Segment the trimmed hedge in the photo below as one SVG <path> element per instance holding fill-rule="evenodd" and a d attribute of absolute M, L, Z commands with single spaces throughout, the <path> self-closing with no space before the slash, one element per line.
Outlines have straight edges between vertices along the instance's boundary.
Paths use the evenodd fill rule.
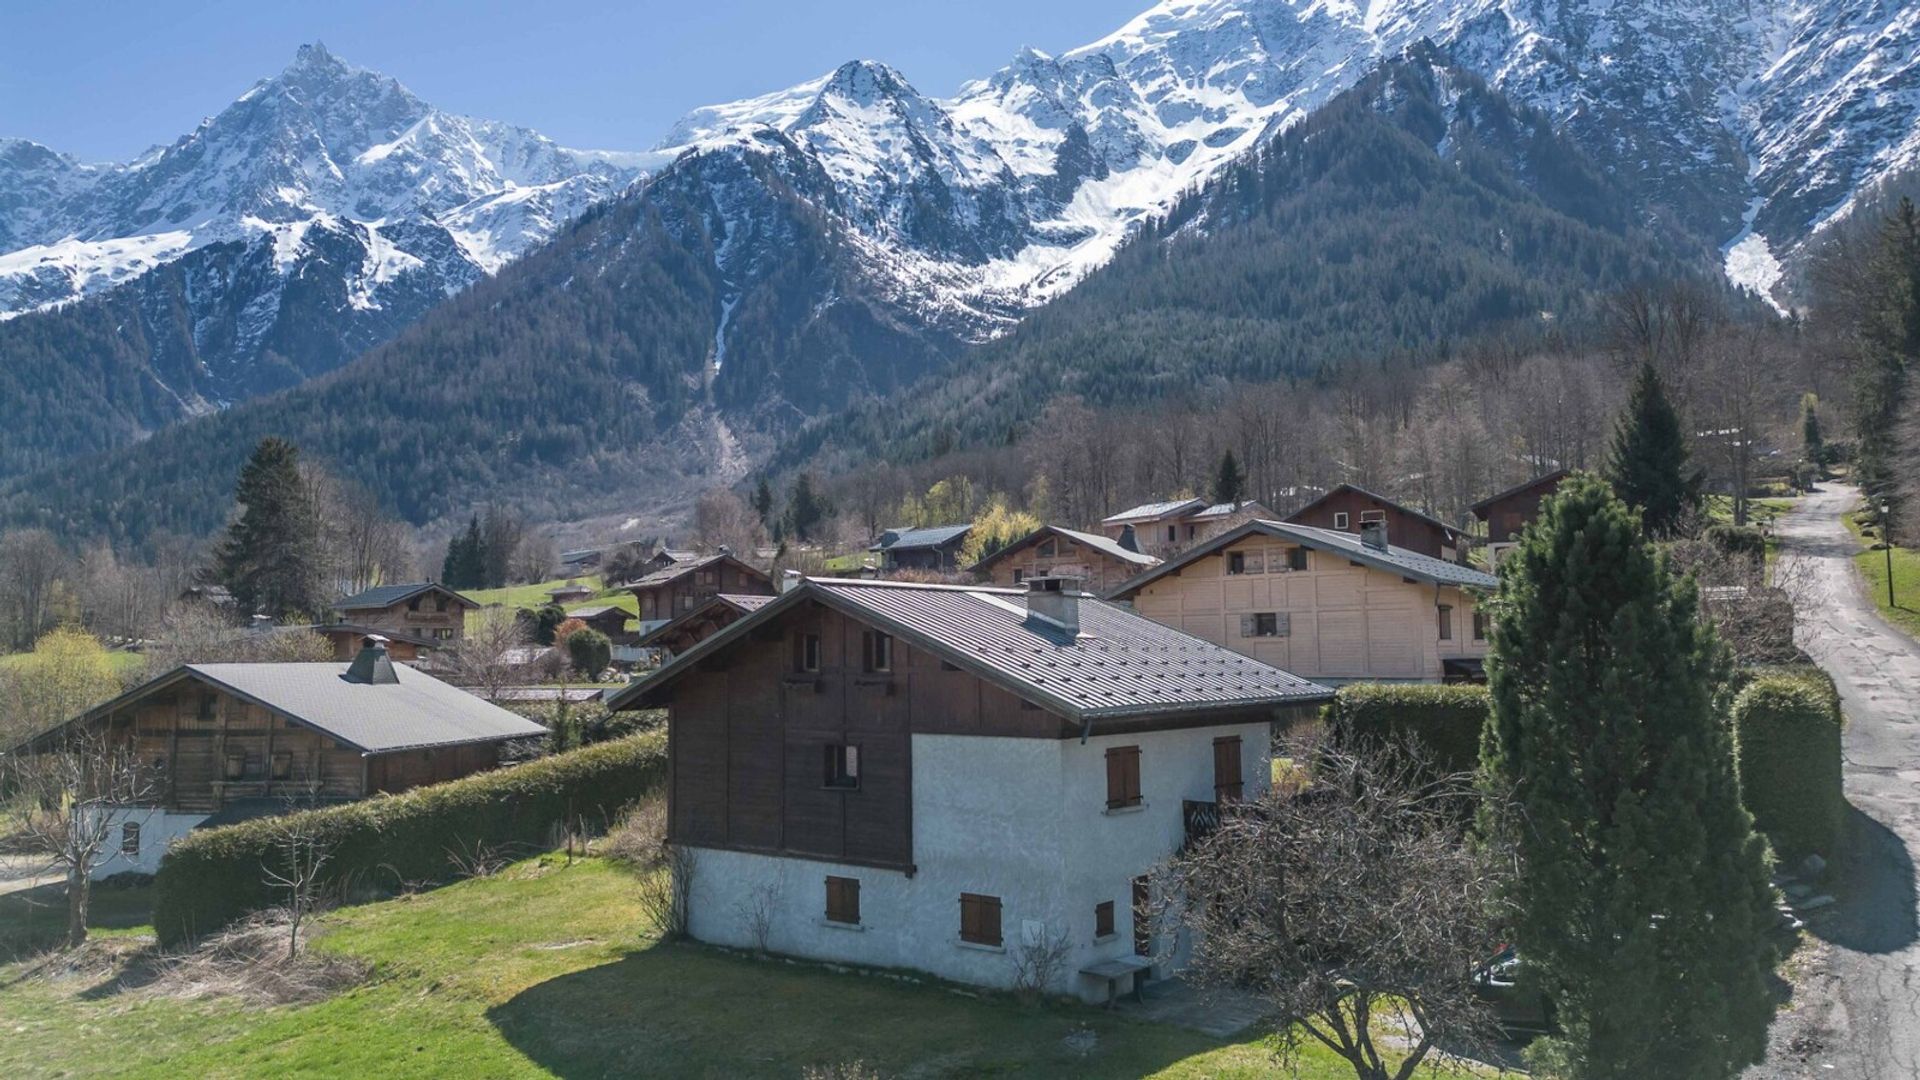
<path fill-rule="evenodd" d="M 666 776 L 665 735 L 652 732 L 404 793 L 303 812 L 317 827 L 317 840 L 330 853 L 321 890 L 341 894 L 396 885 L 401 881 L 443 883 L 457 875 L 448 854 L 470 850 L 477 844 L 547 846 L 557 825 L 573 819 L 600 825 L 659 786 Z M 277 863 L 274 820 L 262 819 L 191 833 L 173 846 L 163 860 L 155 880 L 154 926 L 161 944 L 169 946 L 213 932 L 250 913 L 280 902 L 264 879 L 263 868 Z"/>
<path fill-rule="evenodd" d="M 1346 747 L 1362 743 L 1402 743 L 1410 739 L 1418 740 L 1442 772 L 1470 772 L 1478 767 L 1481 734 L 1490 713 L 1490 697 L 1484 685 L 1456 685 L 1363 683 L 1339 688 L 1324 717 L 1337 743 Z"/>
<path fill-rule="evenodd" d="M 1759 830 L 1766 834 L 1783 860 L 1811 853 L 1834 854 L 1846 812 L 1842 784 L 1842 718 L 1838 697 L 1825 674 L 1773 671 L 1759 674 L 1739 693 L 1731 710 L 1736 759 L 1743 799 Z"/>

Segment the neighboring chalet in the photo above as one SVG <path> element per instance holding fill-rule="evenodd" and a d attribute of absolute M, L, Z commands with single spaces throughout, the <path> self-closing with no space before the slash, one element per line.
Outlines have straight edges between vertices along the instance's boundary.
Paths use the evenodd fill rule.
<path fill-rule="evenodd" d="M 746 615 L 771 602 L 775 598 L 770 595 L 743 595 L 719 594 L 708 599 L 689 611 L 643 635 L 637 643 L 640 648 L 656 648 L 664 650 L 670 655 L 679 655 Z"/>
<path fill-rule="evenodd" d="M 374 630 L 383 635 L 392 635 L 429 641 L 439 648 L 453 647 L 463 638 L 467 611 L 480 609 L 480 604 L 433 581 L 407 584 L 377 586 L 337 601 L 332 606 L 340 617 L 340 623 Z"/>
<path fill-rule="evenodd" d="M 589 627 L 603 634 L 615 645 L 625 645 L 634 643 L 636 635 L 626 628 L 632 617 L 625 609 L 616 605 L 595 605 L 565 611 L 567 620 L 579 619 Z"/>
<path fill-rule="evenodd" d="M 545 728 L 410 667 L 394 663 L 379 639 L 370 639 L 351 663 L 246 663 L 185 665 L 90 710 L 20 747 L 21 754 L 54 744 L 73 725 L 101 725 L 114 741 L 131 746 L 154 792 L 145 805 L 114 808 L 117 855 L 96 869 L 96 877 L 127 871 L 152 873 L 171 841 L 195 828 L 279 812 L 289 804 L 344 802 L 457 778 L 498 766 L 503 742 L 544 736 Z"/>
<path fill-rule="evenodd" d="M 1393 546 L 1425 556 L 1458 562 L 1464 551 L 1462 531 L 1434 517 L 1354 485 L 1343 483 L 1286 517 L 1285 522 L 1348 533 L 1362 533 L 1368 525 L 1383 525 Z"/>
<path fill-rule="evenodd" d="M 958 569 L 959 555 L 972 528 L 970 524 L 937 527 L 888 530 L 867 550 L 881 554 L 882 561 L 880 569 L 884 572 L 907 570 L 938 572 L 951 572 Z"/>
<path fill-rule="evenodd" d="M 639 631 L 643 636 L 685 614 L 715 595 L 773 595 L 775 591 L 770 575 L 725 553 L 673 563 L 624 586 L 638 598 Z"/>
<path fill-rule="evenodd" d="M 1128 532 L 1118 541 L 1103 536 L 1052 526 L 1045 526 L 976 563 L 970 571 L 1002 587 L 1018 587 L 1036 577 L 1065 576 L 1080 579 L 1095 593 L 1105 591 L 1158 564 L 1160 560 L 1128 546 L 1132 533 Z"/>
<path fill-rule="evenodd" d="M 1273 517 L 1272 512 L 1257 502 L 1207 504 L 1205 500 L 1193 498 L 1145 504 L 1106 518 L 1101 523 L 1101 530 L 1111 541 L 1124 542 L 1129 535 L 1135 537 L 1134 546 L 1143 553 L 1164 557 L 1207 538 L 1223 526 L 1240 517 Z"/>
<path fill-rule="evenodd" d="M 391 659 L 406 663 L 417 663 L 426 659 L 428 655 L 451 643 L 430 639 L 398 630 L 355 623 L 330 623 L 312 626 L 310 631 L 328 639 L 333 649 L 334 660 L 343 662 L 353 660 L 369 637 L 380 637 L 385 644 Z"/>
<path fill-rule="evenodd" d="M 977 985 L 1008 988 L 1026 943 L 1064 943 L 1066 958 L 1044 990 L 1097 1000 L 1142 974 L 1164 973 L 1180 966 L 1190 945 L 1183 935 L 1159 939 L 1145 916 L 1153 868 L 1217 821 L 1220 802 L 1256 797 L 1269 783 L 1270 732 L 1313 715 L 1332 693 L 1321 686 L 1198 640 L 1082 594 L 1064 578 L 1035 579 L 1023 590 L 808 578 L 609 700 L 614 709 L 669 709 L 668 837 L 696 863 L 688 905 L 689 932 L 699 940 L 878 968 L 910 968 Z M 758 903 L 771 919 L 763 937 L 740 914 Z"/>
<path fill-rule="evenodd" d="M 1470 511 L 1487 526 L 1487 541 L 1492 565 L 1497 567 L 1502 556 L 1516 544 L 1520 535 L 1538 514 L 1542 502 L 1557 491 L 1559 485 L 1568 476 L 1568 470 L 1562 469 L 1544 475 L 1490 497 L 1472 506 Z"/>
<path fill-rule="evenodd" d="M 1130 601 L 1138 614 L 1316 681 L 1474 681 L 1482 678 L 1489 624 L 1478 608 L 1478 592 L 1497 589 L 1498 579 L 1475 569 L 1389 544 L 1377 525 L 1363 535 L 1264 520 L 1230 530 L 1109 592 L 1109 599 Z"/>
<path fill-rule="evenodd" d="M 595 595 L 595 590 L 585 585 L 574 582 L 570 582 L 546 592 L 551 604 L 561 606 L 577 603 L 590 599 Z"/>

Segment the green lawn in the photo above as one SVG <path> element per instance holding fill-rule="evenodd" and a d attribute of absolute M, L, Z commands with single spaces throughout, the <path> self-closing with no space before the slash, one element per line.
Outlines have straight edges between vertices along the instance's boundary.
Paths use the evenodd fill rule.
<path fill-rule="evenodd" d="M 1856 556 L 1855 561 L 1864 579 L 1864 587 L 1885 619 L 1920 639 L 1920 551 L 1897 546 L 1892 553 L 1892 570 L 1894 581 L 1894 595 L 1890 604 L 1888 592 L 1888 554 L 1886 550 L 1865 550 Z M 1863 546 L 1875 542 L 1865 537 L 1852 511 L 1848 511 L 1843 517 L 1846 527 Z"/>
<path fill-rule="evenodd" d="M 1796 499 L 1787 497 L 1764 497 L 1748 499 L 1749 523 L 1756 526 L 1770 525 L 1792 508 Z M 1709 494 L 1704 497 L 1703 510 L 1712 524 L 1731 524 L 1733 520 L 1733 501 L 1731 495 Z"/>
<path fill-rule="evenodd" d="M 644 931 L 629 872 L 596 859 L 566 867 L 552 856 L 435 892 L 336 912 L 315 947 L 360 956 L 374 965 L 370 982 L 323 1003 L 265 1009 L 243 1007 L 231 1000 L 179 1001 L 88 979 L 16 981 L 19 970 L 0 967 L 0 1073 L 22 1076 L 334 1076 L 797 1077 L 808 1066 L 863 1061 L 883 1075 L 994 1077 L 1251 1077 L 1275 1075 L 1271 1057 L 1258 1037 L 1231 1042 L 1078 1006 L 1023 1007 L 1005 998 L 957 993 L 950 987 L 737 956 L 689 944 L 661 944 Z M 1319 1079 L 1352 1075 L 1344 1064 L 1314 1056 L 1304 1075 Z M 1082 1058 L 1062 1040 L 1085 1027 L 1096 1035 L 1095 1047 Z"/>
<path fill-rule="evenodd" d="M 115 674 L 123 677 L 139 671 L 144 665 L 147 659 L 143 654 L 118 650 L 107 652 L 108 663 Z M 31 653 L 13 653 L 0 655 L 0 669 L 22 662 Z"/>
<path fill-rule="evenodd" d="M 639 601 L 632 593 L 624 590 L 606 590 L 601 578 L 589 576 L 575 579 L 561 579 L 540 583 L 485 590 L 465 590 L 463 594 L 486 607 L 497 604 L 512 608 L 538 608 L 550 602 L 549 591 L 568 584 L 570 580 L 595 590 L 597 595 L 592 599 L 575 602 L 570 607 L 610 605 L 621 607 L 637 618 Z"/>

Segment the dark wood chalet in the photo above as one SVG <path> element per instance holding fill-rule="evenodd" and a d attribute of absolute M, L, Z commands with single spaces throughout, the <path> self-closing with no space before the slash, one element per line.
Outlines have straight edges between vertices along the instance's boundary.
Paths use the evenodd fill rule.
<path fill-rule="evenodd" d="M 1470 508 L 1475 517 L 1486 524 L 1490 552 L 1496 565 L 1500 556 L 1515 543 L 1528 524 L 1535 519 L 1544 500 L 1555 493 L 1569 472 L 1563 469 L 1548 473 L 1485 499 Z"/>
<path fill-rule="evenodd" d="M 889 529 L 868 550 L 881 556 L 881 571 L 898 571 L 949 572 L 958 569 L 960 553 L 972 528 L 969 523 L 942 527 Z"/>
<path fill-rule="evenodd" d="M 480 608 L 479 603 L 433 581 L 375 587 L 337 601 L 332 605 L 342 623 L 371 628 L 388 636 L 401 635 L 430 641 L 441 647 L 449 647 L 463 639 L 466 612 Z"/>
<path fill-rule="evenodd" d="M 687 613 L 683 614 L 643 635 L 637 643 L 640 647 L 662 649 L 670 655 L 679 655 L 744 616 L 773 601 L 773 596 L 720 594 L 706 600 Z"/>
<path fill-rule="evenodd" d="M 589 627 L 607 636 L 613 645 L 630 645 L 636 640 L 637 634 L 627 628 L 633 617 L 622 607 L 615 605 L 594 605 L 570 610 L 565 613 L 568 619 L 579 619 Z"/>
<path fill-rule="evenodd" d="M 1120 540 L 1055 526 L 1045 526 L 984 558 L 969 569 L 976 575 L 1001 587 L 1020 587 L 1035 577 L 1068 576 L 1080 579 L 1090 590 L 1102 593 L 1157 565 L 1162 560 L 1129 547 L 1126 539 L 1134 534 L 1128 530 Z"/>
<path fill-rule="evenodd" d="M 643 635 L 690 611 L 715 595 L 773 595 L 776 591 L 769 575 L 731 555 L 720 554 L 687 561 L 672 563 L 625 586 L 637 597 L 640 631 Z"/>
<path fill-rule="evenodd" d="M 1434 558 L 1456 561 L 1463 555 L 1462 531 L 1434 517 L 1352 484 L 1341 484 L 1283 519 L 1288 523 L 1357 534 L 1372 526 L 1384 527 L 1387 541 L 1396 547 Z"/>

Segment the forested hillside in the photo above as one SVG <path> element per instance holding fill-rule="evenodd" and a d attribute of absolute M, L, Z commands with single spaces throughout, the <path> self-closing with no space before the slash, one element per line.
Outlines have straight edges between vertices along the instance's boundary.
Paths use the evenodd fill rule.
<path fill-rule="evenodd" d="M 922 456 L 1014 436 L 1052 400 L 1073 394 L 1097 406 L 1136 406 L 1229 382 L 1313 378 L 1353 361 L 1406 354 L 1414 360 L 1441 358 L 1468 341 L 1503 336 L 1536 341 L 1587 335 L 1601 297 L 1629 282 L 1715 277 L 1711 242 L 1675 227 L 1645 228 L 1634 192 L 1605 174 L 1540 113 L 1514 106 L 1477 79 L 1420 51 L 1379 71 L 1182 203 L 1073 292 L 1031 316 L 1013 333 L 893 399 L 872 401 L 817 426 L 782 452 L 781 464 L 794 466 L 823 452 L 847 460 L 884 446 L 893 456 Z"/>

